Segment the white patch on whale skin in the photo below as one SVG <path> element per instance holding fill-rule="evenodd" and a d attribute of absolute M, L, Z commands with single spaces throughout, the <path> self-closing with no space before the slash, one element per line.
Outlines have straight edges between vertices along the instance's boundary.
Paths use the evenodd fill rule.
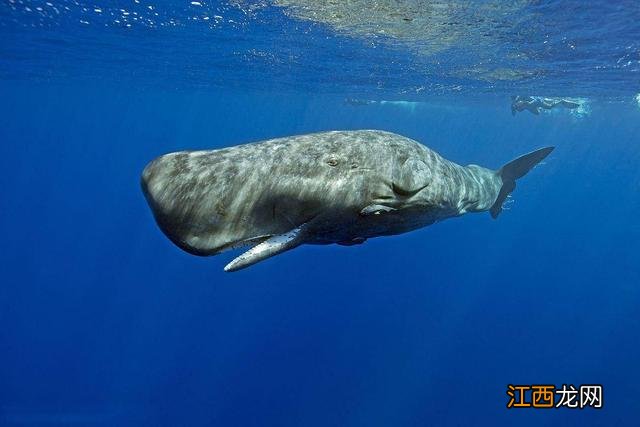
<path fill-rule="evenodd" d="M 209 151 L 204 150 L 201 150 L 197 151 L 192 151 L 188 153 L 188 156 L 191 158 L 197 158 L 205 156 L 211 152 Z"/>

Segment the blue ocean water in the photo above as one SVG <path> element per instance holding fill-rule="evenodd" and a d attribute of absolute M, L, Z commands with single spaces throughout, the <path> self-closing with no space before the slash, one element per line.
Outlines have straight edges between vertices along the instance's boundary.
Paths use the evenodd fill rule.
<path fill-rule="evenodd" d="M 0 232 L 2 239 L 0 302 L 0 426 L 205 426 L 295 426 L 638 425 L 637 392 L 640 382 L 640 263 L 640 171 L 640 105 L 640 11 L 636 2 L 574 1 L 514 2 L 399 2 L 397 15 L 381 5 L 364 9 L 359 1 L 344 1 L 338 11 L 314 8 L 331 2 L 49 1 L 3 0 L 0 4 Z M 383 129 L 417 139 L 453 161 L 495 167 L 540 146 L 555 145 L 555 151 L 519 183 L 508 209 L 495 221 L 487 214 L 465 215 L 404 235 L 370 240 L 359 246 L 303 246 L 234 274 L 221 271 L 238 251 L 209 258 L 192 257 L 177 248 L 158 230 L 138 184 L 143 166 L 159 154 L 185 149 L 216 148 L 269 138 L 334 129 Z M 602 384 L 604 408 L 506 409 L 508 384 Z M 583 109 L 511 114 L 513 94 L 579 98 Z"/>

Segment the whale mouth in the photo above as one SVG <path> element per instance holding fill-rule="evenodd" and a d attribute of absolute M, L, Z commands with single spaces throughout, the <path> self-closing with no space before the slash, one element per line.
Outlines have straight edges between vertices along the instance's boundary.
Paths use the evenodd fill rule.
<path fill-rule="evenodd" d="M 246 239 L 242 239 L 237 241 L 228 243 L 220 247 L 215 253 L 221 253 L 232 250 L 246 248 L 246 247 L 255 246 L 267 240 L 274 235 L 262 235 Z"/>

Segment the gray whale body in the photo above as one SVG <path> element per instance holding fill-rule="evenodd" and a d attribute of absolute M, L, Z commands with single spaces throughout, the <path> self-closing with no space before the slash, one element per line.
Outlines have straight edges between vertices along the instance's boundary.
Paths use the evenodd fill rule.
<path fill-rule="evenodd" d="M 506 198 L 515 188 L 515 181 L 523 176 L 552 151 L 554 147 L 546 147 L 520 157 L 495 171 L 475 165 L 462 166 L 445 159 L 434 151 L 411 139 L 392 133 L 374 130 L 356 131 L 335 131 L 288 137 L 214 150 L 176 152 L 159 157 L 148 164 L 142 173 L 141 186 L 159 227 L 173 243 L 189 253 L 203 256 L 214 255 L 233 248 L 251 246 L 248 250 L 226 266 L 224 271 L 235 271 L 302 244 L 361 244 L 369 238 L 403 233 L 469 212 L 489 211 L 494 218 L 498 216 Z"/>

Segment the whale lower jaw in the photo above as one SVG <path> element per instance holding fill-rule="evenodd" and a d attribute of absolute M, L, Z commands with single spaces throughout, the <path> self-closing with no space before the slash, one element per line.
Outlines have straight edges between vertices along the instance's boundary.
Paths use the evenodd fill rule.
<path fill-rule="evenodd" d="M 233 272 L 250 266 L 256 263 L 294 248 L 303 243 L 304 235 L 304 224 L 286 233 L 275 235 L 263 241 L 237 257 L 224 267 L 224 272 Z"/>

